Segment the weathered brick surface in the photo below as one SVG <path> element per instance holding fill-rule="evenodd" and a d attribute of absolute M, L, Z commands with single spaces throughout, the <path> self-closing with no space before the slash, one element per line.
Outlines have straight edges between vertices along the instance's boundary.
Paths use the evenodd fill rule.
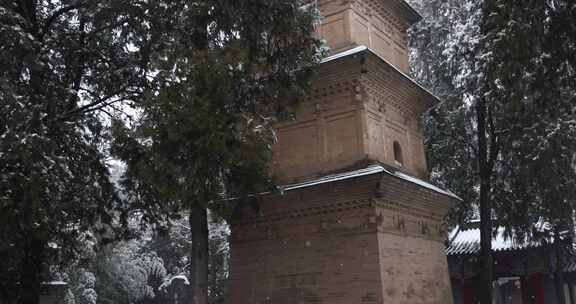
<path fill-rule="evenodd" d="M 361 72 L 357 60 L 351 58 L 340 62 L 328 63 L 320 69 L 318 78 L 314 83 L 312 93 L 299 113 L 296 121 L 278 125 L 278 144 L 273 147 L 274 157 L 272 166 L 274 171 L 283 182 L 290 182 L 315 175 L 321 175 L 334 170 L 352 165 L 366 157 L 363 148 L 362 127 L 360 113 L 360 103 L 357 99 L 358 82 Z"/>
<path fill-rule="evenodd" d="M 386 173 L 382 173 L 290 191 L 285 195 L 263 197 L 260 217 L 247 212 L 242 220 L 231 225 L 231 277 L 228 304 L 288 304 L 309 303 L 346 304 L 451 304 L 451 292 L 443 246 L 444 232 L 441 225 L 442 218 L 452 202 L 449 197 Z M 324 17 L 317 30 L 335 53 L 363 44 L 371 49 L 323 63 L 312 85 L 313 89 L 296 120 L 277 125 L 278 144 L 273 147 L 274 157 L 271 168 L 282 183 L 290 183 L 366 166 L 371 163 L 381 163 L 419 178 L 426 178 L 426 165 L 420 116 L 436 99 L 404 74 L 409 69 L 405 33 L 408 26 L 420 18 L 403 0 L 318 0 L 319 7 Z"/>
<path fill-rule="evenodd" d="M 386 1 L 376 0 L 361 0 L 353 1 L 331 0 L 319 0 L 319 8 L 323 16 L 322 21 L 318 28 L 319 35 L 326 40 L 334 53 L 359 45 L 364 45 L 369 47 L 377 54 L 404 72 L 408 72 L 408 58 L 406 29 L 419 18 L 416 13 L 403 4 L 403 0 L 390 0 Z"/>
<path fill-rule="evenodd" d="M 443 253 L 444 246 L 441 242 L 409 236 L 405 236 L 387 233 L 378 233 L 379 242 L 380 264 L 384 303 L 405 304 L 443 304 L 452 302 L 452 295 L 445 255 Z"/>
<path fill-rule="evenodd" d="M 415 303 L 438 304 L 450 303 L 450 289 L 438 215 L 442 212 L 433 210 L 436 206 L 420 206 L 429 190 L 417 191 L 406 191 L 406 201 L 413 201 L 413 205 L 428 212 L 414 213 L 404 206 L 402 199 L 395 203 L 386 201 L 385 184 L 389 176 L 391 182 L 398 182 L 410 190 L 410 183 L 391 176 L 377 174 L 288 192 L 286 195 L 264 198 L 260 217 L 251 217 L 247 213 L 244 219 L 232 225 L 231 252 L 231 278 L 228 304 L 287 303 L 321 303 L 342 304 L 365 303 Z M 448 201 L 448 197 L 441 197 L 440 206 Z"/>
<path fill-rule="evenodd" d="M 282 183 L 287 183 L 327 174 L 334 171 L 352 167 L 366 161 L 377 161 L 397 166 L 392 148 L 394 141 L 400 145 L 403 153 L 402 169 L 418 177 L 426 177 L 426 162 L 423 149 L 423 139 L 420 120 L 421 115 L 435 98 L 403 74 L 408 72 L 408 57 L 406 31 L 409 26 L 420 19 L 419 15 L 402 0 L 320 0 L 316 2 L 323 18 L 317 28 L 319 36 L 325 39 L 333 54 L 362 45 L 367 46 L 370 51 L 325 63 L 319 69 L 319 74 L 312 86 L 313 90 L 295 121 L 278 125 L 278 144 L 274 146 L 274 157 L 272 169 Z"/>
<path fill-rule="evenodd" d="M 433 103 L 434 97 L 370 51 L 365 52 L 323 64 L 320 68 L 318 77 L 313 84 L 313 91 L 305 102 L 302 111 L 298 113 L 297 120 L 278 125 L 278 144 L 273 147 L 274 157 L 272 169 L 282 182 L 287 183 L 327 174 L 334 171 L 350 168 L 360 163 L 374 161 L 397 167 L 392 146 L 395 141 L 401 145 L 404 162 L 399 169 L 424 179 L 427 170 L 420 117 L 425 110 Z"/>

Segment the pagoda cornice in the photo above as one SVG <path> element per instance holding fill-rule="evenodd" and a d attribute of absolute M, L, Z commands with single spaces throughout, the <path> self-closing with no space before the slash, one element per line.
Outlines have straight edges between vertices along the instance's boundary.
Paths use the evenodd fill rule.
<path fill-rule="evenodd" d="M 388 1 L 382 0 L 343 0 L 346 2 L 356 11 L 361 14 L 369 16 L 375 15 L 379 15 L 390 21 L 402 31 L 408 30 L 406 29 L 421 20 L 422 16 L 404 0 L 392 0 Z"/>
<path fill-rule="evenodd" d="M 355 57 L 358 63 L 356 72 L 350 71 L 349 76 L 338 78 L 336 81 L 325 84 L 320 84 L 314 87 L 307 99 L 317 101 L 329 98 L 334 95 L 344 92 L 353 92 L 357 100 L 364 98 L 372 99 L 373 103 L 383 103 L 383 91 L 375 86 L 375 82 L 381 82 L 386 80 L 370 79 L 364 76 L 368 73 L 379 73 L 389 75 L 387 76 L 381 74 L 379 78 L 388 78 L 391 76 L 403 82 L 410 91 L 410 95 L 418 97 L 416 98 L 424 103 L 422 107 L 419 111 L 414 111 L 413 106 L 409 106 L 406 98 L 402 97 L 386 100 L 405 112 L 407 116 L 418 117 L 422 112 L 440 102 L 440 99 L 390 62 L 366 46 L 358 46 L 353 48 L 325 58 L 320 65 L 329 65 L 332 61 L 350 60 Z M 384 104 L 378 104 L 379 109 L 386 111 Z M 368 103 L 372 102 L 368 99 Z M 366 60 L 370 58 L 373 60 Z"/>

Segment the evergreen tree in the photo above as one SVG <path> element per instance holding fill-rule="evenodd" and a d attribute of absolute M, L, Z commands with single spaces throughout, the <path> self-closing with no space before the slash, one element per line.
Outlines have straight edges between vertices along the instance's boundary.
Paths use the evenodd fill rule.
<path fill-rule="evenodd" d="M 194 304 L 207 304 L 208 264 L 208 245 L 207 208 L 228 216 L 232 213 L 232 201 L 222 201 L 227 197 L 235 197 L 240 204 L 255 201 L 248 194 L 271 190 L 273 182 L 268 173 L 271 146 L 274 141 L 273 123 L 289 114 L 305 91 L 311 72 L 312 65 L 320 59 L 318 40 L 313 36 L 316 13 L 302 1 L 288 0 L 259 0 L 237 1 L 205 0 L 191 3 L 187 1 L 169 1 L 162 10 L 172 9 L 173 13 L 165 26 L 169 28 L 159 40 L 162 44 L 162 53 L 154 59 L 151 86 L 138 102 L 141 118 L 132 129 L 115 122 L 115 144 L 112 151 L 129 166 L 123 183 L 134 208 L 142 210 L 143 220 L 150 222 L 163 222 L 187 209 L 191 231 L 190 280 Z"/>
<path fill-rule="evenodd" d="M 434 92 L 442 101 L 424 116 L 426 152 L 431 181 L 450 189 L 465 200 L 457 206 L 449 213 L 450 226 L 465 222 L 476 215 L 475 208 L 478 204 L 476 150 L 474 113 L 470 103 L 471 97 L 468 86 L 474 66 L 473 57 L 479 38 L 480 7 L 476 1 L 451 0 L 447 1 L 423 1 L 415 0 L 411 2 L 423 15 L 423 20 L 410 30 L 410 53 L 411 72 L 417 81 Z"/>
<path fill-rule="evenodd" d="M 533 223 L 539 220 L 549 223 L 550 230 L 542 235 L 545 241 L 553 240 L 556 250 L 556 287 L 558 303 L 564 303 L 562 264 L 566 247 L 570 247 L 574 229 L 574 210 L 576 206 L 576 168 L 574 164 L 576 147 L 576 90 L 574 84 L 576 39 L 573 21 L 576 16 L 576 6 L 569 1 L 534 2 L 524 3 L 495 1 L 494 7 L 488 15 L 491 28 L 488 34 L 488 68 L 493 71 L 492 88 L 482 93 L 492 95 L 496 99 L 504 101 L 502 109 L 508 114 L 504 116 L 502 142 L 502 155 L 496 164 L 498 178 L 494 183 L 495 209 L 497 217 L 507 223 L 518 239 L 535 238 Z M 563 239 L 569 243 L 563 244 Z"/>
<path fill-rule="evenodd" d="M 478 54 L 480 81 L 476 92 L 479 136 L 483 136 L 481 121 L 485 121 L 486 136 L 490 141 L 486 148 L 489 168 L 484 177 L 488 182 L 485 202 L 489 202 L 483 213 L 488 222 L 494 214 L 519 240 L 536 236 L 532 232 L 536 218 L 541 218 L 552 224 L 553 230 L 551 237 L 556 245 L 556 284 L 556 292 L 559 303 L 564 302 L 560 248 L 560 231 L 566 229 L 572 236 L 575 199 L 576 174 L 574 166 L 575 128 L 575 101 L 576 91 L 572 85 L 575 65 L 573 53 L 576 42 L 571 26 L 575 11 L 574 5 L 567 1 L 537 2 L 523 3 L 495 0 L 485 2 L 483 13 L 483 35 Z M 492 279 L 491 274 L 486 270 L 483 284 L 487 291 Z M 483 237 L 489 239 L 491 232 L 489 225 L 484 225 Z M 491 262 L 488 258 L 482 266 L 486 267 Z M 483 256 L 488 256 L 489 252 L 483 250 Z M 558 36 L 564 38 L 557 43 Z"/>
<path fill-rule="evenodd" d="M 169 227 L 164 227 L 155 231 L 150 241 L 147 242 L 142 249 L 146 252 L 155 252 L 164 261 L 164 265 L 168 272 L 166 281 L 171 282 L 170 279 L 176 276 L 188 276 L 188 272 L 190 265 L 190 256 L 189 254 L 191 245 L 190 236 L 191 231 L 188 225 L 188 217 L 183 218 L 171 221 Z M 209 245 L 208 274 L 208 303 L 213 304 L 224 303 L 226 292 L 226 284 L 229 273 L 228 262 L 229 264 L 229 247 L 228 238 L 230 233 L 229 228 L 227 223 L 213 213 L 209 213 Z M 167 283 L 163 283 L 163 289 L 168 289 Z M 162 293 L 160 299 L 162 300 Z"/>
<path fill-rule="evenodd" d="M 478 213 L 481 220 L 481 249 L 480 260 L 482 265 L 480 291 L 481 303 L 492 303 L 492 258 L 491 245 L 492 223 L 492 189 L 495 163 L 500 154 L 499 126 L 495 122 L 495 114 L 500 113 L 499 101 L 494 99 L 488 100 L 482 92 L 488 90 L 493 72 L 487 69 L 486 57 L 482 54 L 487 48 L 485 33 L 489 32 L 486 12 L 492 9 L 490 0 L 480 1 L 432 1 L 424 9 L 430 19 L 426 24 L 417 26 L 412 34 L 414 62 L 422 61 L 414 70 L 415 76 L 431 87 L 444 101 L 437 107 L 431 111 L 426 124 L 429 135 L 427 141 L 432 178 L 455 191 L 466 200 L 452 214 L 452 221 L 461 222 Z"/>
<path fill-rule="evenodd" d="M 508 230 L 509 234 L 521 241 L 538 240 L 542 234 L 534 233 L 534 222 L 541 220 L 552 224 L 550 232 L 542 241 L 554 240 L 558 245 L 564 231 L 573 232 L 575 175 L 574 160 L 574 51 L 575 39 L 573 22 L 575 6 L 568 1 L 531 1 L 527 2 L 497 0 L 478 2 L 433 2 L 428 7 L 434 21 L 418 27 L 414 32 L 417 39 L 423 37 L 425 42 L 435 40 L 441 43 L 428 44 L 429 49 L 416 39 L 416 58 L 421 58 L 432 64 L 431 71 L 420 65 L 414 74 L 430 84 L 445 100 L 432 114 L 428 125 L 430 129 L 429 145 L 433 177 L 442 181 L 465 198 L 479 206 L 482 220 L 482 258 L 483 278 L 481 295 L 483 303 L 491 303 L 491 220 L 494 215 Z M 556 266 L 559 301 L 563 301 L 561 290 L 561 262 Z M 466 177 L 456 183 L 449 181 L 456 176 Z M 460 168 L 449 166 L 456 160 Z M 449 137 L 444 136 L 445 130 L 450 130 Z M 464 186 L 474 190 L 467 193 Z M 442 31 L 449 31 L 442 37 Z M 467 206 L 462 211 L 471 210 Z"/>
<path fill-rule="evenodd" d="M 76 255 L 82 235 L 93 230 L 95 237 L 112 238 L 113 211 L 121 207 L 114 186 L 110 183 L 104 153 L 107 134 L 99 116 L 104 113 L 111 114 L 117 104 L 138 94 L 145 79 L 142 68 L 147 62 L 146 53 L 154 37 L 147 26 L 146 12 L 154 9 L 151 3 L 135 1 L 75 1 L 29 0 L 13 1 L 1 0 L 0 5 L 0 120 L 0 238 L 0 298 L 19 303 L 37 303 L 40 286 L 47 264 L 70 261 Z"/>
<path fill-rule="evenodd" d="M 160 303 L 153 300 L 161 298 L 159 289 L 166 276 L 166 270 L 162 259 L 153 251 L 144 251 L 143 240 L 133 240 L 125 242 L 120 242 L 113 245 L 109 245 L 98 253 L 93 266 L 96 283 L 94 288 L 98 298 L 98 303 L 123 303 L 127 304 L 132 303 Z"/>

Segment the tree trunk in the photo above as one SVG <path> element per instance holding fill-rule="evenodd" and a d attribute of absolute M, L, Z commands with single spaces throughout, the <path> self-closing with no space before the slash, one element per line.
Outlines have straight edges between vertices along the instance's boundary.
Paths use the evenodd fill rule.
<path fill-rule="evenodd" d="M 531 296 L 530 277 L 527 275 L 522 275 L 520 281 L 521 279 L 521 289 L 522 303 L 525 304 L 532 304 Z"/>
<path fill-rule="evenodd" d="M 481 242 L 480 257 L 481 274 L 480 279 L 480 304 L 492 304 L 492 299 L 493 261 L 491 244 L 492 230 L 492 221 L 491 180 L 493 172 L 493 166 L 498 154 L 498 146 L 492 114 L 492 109 L 486 96 L 486 91 L 490 90 L 490 70 L 485 67 L 483 83 L 483 87 L 477 100 L 475 106 L 477 122 L 477 128 L 476 132 L 478 143 L 478 164 L 480 188 L 479 191 L 480 231 Z M 494 0 L 484 0 L 483 7 L 483 14 L 481 28 L 481 33 L 486 36 L 492 29 L 489 17 L 493 10 L 494 4 Z M 481 51 L 487 51 L 488 45 L 481 45 Z"/>
<path fill-rule="evenodd" d="M 486 100 L 481 96 L 476 105 L 476 111 L 478 123 L 477 129 L 478 143 L 478 163 L 480 175 L 480 194 L 479 198 L 480 218 L 480 234 L 481 240 L 480 261 L 481 265 L 480 296 L 480 300 L 482 304 L 492 304 L 492 286 L 493 270 L 491 241 L 492 227 L 492 222 L 491 213 L 492 209 L 490 197 L 491 177 L 491 171 L 489 165 L 488 157 L 486 117 Z"/>
<path fill-rule="evenodd" d="M 189 217 L 189 223 L 191 231 L 191 243 L 190 270 L 190 274 L 192 302 L 194 304 L 207 304 L 208 266 L 209 247 L 208 246 L 208 230 L 207 209 L 201 206 L 195 205 L 191 207 Z"/>
<path fill-rule="evenodd" d="M 554 281 L 556 293 L 557 301 L 558 304 L 565 304 L 564 285 L 563 262 L 562 247 L 561 249 L 562 244 L 560 240 L 560 235 L 558 229 L 555 229 L 554 238 L 555 236 L 554 243 L 554 254 L 556 258 L 555 272 L 554 277 Z"/>
<path fill-rule="evenodd" d="M 564 277 L 562 271 L 563 270 L 556 270 L 554 277 L 555 288 L 556 292 L 557 304 L 565 304 L 564 283 Z"/>
<path fill-rule="evenodd" d="M 192 304 L 208 304 L 208 262 L 209 254 L 207 209 L 197 202 L 191 206 L 189 218 L 189 223 L 191 230 L 191 251 L 190 270 L 191 286 Z M 194 12 L 193 19 L 195 24 L 190 36 L 192 45 L 195 50 L 202 52 L 207 51 L 209 46 L 208 38 L 209 8 L 206 4 L 200 4 Z"/>
<path fill-rule="evenodd" d="M 567 281 L 569 294 L 569 302 L 572 304 L 574 304 L 575 299 L 574 295 L 573 284 L 572 279 L 568 279 Z"/>
<path fill-rule="evenodd" d="M 22 256 L 20 270 L 20 285 L 18 288 L 18 299 L 17 303 L 22 304 L 38 304 L 40 300 L 40 295 L 44 261 L 44 243 L 40 229 L 36 229 L 35 206 L 38 201 L 35 196 L 38 191 L 36 187 L 38 184 L 36 178 L 32 174 L 31 178 L 32 182 L 28 190 L 27 196 L 22 199 L 25 204 L 21 214 L 22 216 L 21 220 L 25 227 L 20 233 L 24 234 Z M 26 172 L 27 176 L 30 173 Z"/>
<path fill-rule="evenodd" d="M 18 303 L 27 304 L 38 304 L 40 299 L 41 280 L 43 269 L 43 245 L 41 241 L 34 237 L 28 240 L 25 250 L 21 268 L 23 272 L 21 275 L 21 284 L 19 292 L 20 294 Z"/>

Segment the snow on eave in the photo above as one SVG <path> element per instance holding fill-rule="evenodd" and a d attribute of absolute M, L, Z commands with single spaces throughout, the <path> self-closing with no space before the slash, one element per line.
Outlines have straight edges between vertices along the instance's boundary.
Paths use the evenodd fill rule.
<path fill-rule="evenodd" d="M 432 184 L 425 181 L 405 174 L 401 172 L 397 171 L 397 172 L 392 173 L 388 172 L 391 174 L 402 179 L 409 181 L 413 183 L 429 189 L 434 191 L 451 197 L 456 199 L 460 201 L 464 201 L 462 199 L 453 193 L 451 191 L 442 189 Z"/>
<path fill-rule="evenodd" d="M 185 285 L 190 285 L 188 278 L 184 275 L 177 275 L 173 277 L 170 280 L 171 283 L 174 280 L 181 280 L 183 281 Z"/>
<path fill-rule="evenodd" d="M 66 285 L 69 283 L 62 281 L 50 281 L 46 282 L 42 282 L 43 285 Z"/>
<path fill-rule="evenodd" d="M 184 285 L 190 285 L 190 283 L 188 279 L 185 275 L 181 274 L 180 275 L 176 275 L 164 281 L 158 288 L 158 290 L 164 290 L 170 286 L 171 286 L 174 280 L 182 280 Z"/>
<path fill-rule="evenodd" d="M 480 250 L 480 228 L 465 229 L 458 226 L 449 233 L 449 243 L 444 250 L 447 255 L 466 255 L 477 254 Z M 531 241 L 527 239 L 519 241 L 507 236 L 505 233 L 505 228 L 499 225 L 491 239 L 491 247 L 493 252 L 505 252 L 543 247 L 542 243 L 535 241 Z"/>
<path fill-rule="evenodd" d="M 284 191 L 288 191 L 317 185 L 339 181 L 345 180 L 358 177 L 380 173 L 386 171 L 383 167 L 378 165 L 374 165 L 366 168 L 342 173 L 325 176 L 320 178 L 300 183 L 283 186 L 279 187 Z"/>
<path fill-rule="evenodd" d="M 321 60 L 321 63 L 324 63 L 332 61 L 341 58 L 345 57 L 362 52 L 368 49 L 365 45 L 361 45 L 354 48 L 329 56 Z"/>
<path fill-rule="evenodd" d="M 426 94 L 430 96 L 433 100 L 432 104 L 440 103 L 441 100 L 430 91 L 422 86 L 408 75 L 396 67 L 383 57 L 379 55 L 373 51 L 368 47 L 364 45 L 359 45 L 359 46 L 327 57 L 321 60 L 321 64 L 360 53 L 368 51 L 373 55 L 377 57 L 384 62 L 404 78 L 409 81 Z"/>
<path fill-rule="evenodd" d="M 281 192 L 294 190 L 318 185 L 328 183 L 340 181 L 354 178 L 364 176 L 381 173 L 385 173 L 390 175 L 396 177 L 441 194 L 446 195 L 461 201 L 463 200 L 448 190 L 444 190 L 427 182 L 400 172 L 393 172 L 389 171 L 380 165 L 372 165 L 365 168 L 347 172 L 330 175 L 304 182 L 290 185 L 280 186 Z"/>

